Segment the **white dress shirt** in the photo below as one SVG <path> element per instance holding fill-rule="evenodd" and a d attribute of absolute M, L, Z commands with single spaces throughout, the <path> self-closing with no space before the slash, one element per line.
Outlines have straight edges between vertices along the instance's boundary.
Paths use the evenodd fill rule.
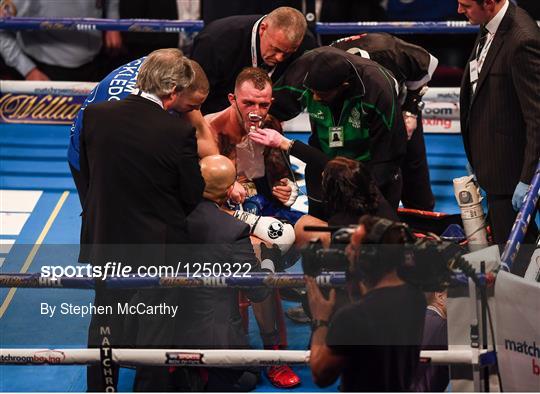
<path fill-rule="evenodd" d="M 487 23 L 485 27 L 488 31 L 486 41 L 482 50 L 480 54 L 477 54 L 478 64 L 478 76 L 481 72 L 482 68 L 496 33 L 500 24 L 508 9 L 509 5 L 509 1 L 505 1 L 505 3 L 496 15 Z M 477 80 L 473 85 L 473 92 L 476 90 Z"/>

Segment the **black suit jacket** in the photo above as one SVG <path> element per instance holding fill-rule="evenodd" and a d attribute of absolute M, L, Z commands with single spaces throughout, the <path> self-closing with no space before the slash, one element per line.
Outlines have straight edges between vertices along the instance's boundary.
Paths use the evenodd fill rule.
<path fill-rule="evenodd" d="M 201 199 L 204 183 L 199 168 L 194 128 L 184 121 L 166 112 L 156 103 L 138 96 L 131 95 L 123 100 L 89 105 L 86 110 L 80 139 L 81 153 L 81 175 L 88 185 L 88 192 L 83 203 L 81 244 L 155 244 L 154 251 L 161 253 L 164 245 L 185 242 L 185 217 Z M 113 254 L 98 257 L 94 253 L 92 264 L 102 264 L 101 259 L 118 258 Z M 158 256 L 148 264 L 157 264 L 162 256 Z"/>
<path fill-rule="evenodd" d="M 140 290 L 131 303 L 144 302 L 148 304 L 157 304 L 164 302 L 169 305 L 177 305 L 179 309 L 178 315 L 173 319 L 150 316 L 139 316 L 136 343 L 140 347 L 239 348 L 249 348 L 248 338 L 243 329 L 239 308 L 238 289 L 232 288 L 217 289 L 213 288 L 173 288 L 174 289 Z M 253 271 L 260 271 L 249 236 L 250 232 L 248 225 L 220 210 L 216 204 L 204 199 L 187 218 L 187 230 L 189 244 L 185 244 L 181 262 L 189 265 L 190 276 L 206 274 L 197 265 L 207 263 L 214 272 L 218 273 L 217 266 L 222 266 L 224 275 L 227 271 L 224 264 L 250 264 Z M 251 289 L 247 294 L 253 301 L 260 301 L 268 295 L 268 289 Z"/>
<path fill-rule="evenodd" d="M 517 4 L 524 9 L 530 14 L 532 18 L 536 20 L 540 19 L 540 3 L 536 0 L 517 0 Z"/>
<path fill-rule="evenodd" d="M 200 289 L 192 290 L 189 298 L 189 302 L 182 305 L 182 330 L 184 339 L 190 347 L 228 348 L 239 347 L 248 347 L 247 337 L 243 329 L 239 308 L 238 290 L 233 288 L 227 289 Z M 192 251 L 193 260 L 213 265 L 219 264 L 223 267 L 224 263 L 235 264 L 250 264 L 251 272 L 260 271 L 260 267 L 253 250 L 249 235 L 249 226 L 221 210 L 214 202 L 203 200 L 187 218 L 188 237 Z M 268 289 L 258 289 L 247 290 L 247 296 L 254 301 L 261 301 L 269 294 Z"/>
<path fill-rule="evenodd" d="M 490 47 L 479 77 L 475 93 L 471 98 L 469 63 L 475 55 L 478 39 L 468 63 L 462 80 L 460 101 L 461 121 L 461 130 L 467 155 L 481 186 L 488 194 L 511 195 L 519 181 L 529 184 L 536 168 L 540 154 L 540 30 L 534 21 L 520 8 L 510 3 L 507 12 L 501 22 Z"/>

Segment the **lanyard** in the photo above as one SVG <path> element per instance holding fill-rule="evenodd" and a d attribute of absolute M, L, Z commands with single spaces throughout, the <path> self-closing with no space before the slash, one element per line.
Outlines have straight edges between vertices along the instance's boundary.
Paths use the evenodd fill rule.
<path fill-rule="evenodd" d="M 135 89 L 133 92 L 133 94 L 137 95 L 154 102 L 159 105 L 162 109 L 164 109 L 163 104 L 161 100 L 159 97 L 153 94 L 145 92 L 139 89 Z"/>
<path fill-rule="evenodd" d="M 495 34 L 493 34 L 488 31 L 485 44 L 484 45 L 481 52 L 478 55 L 478 72 L 480 73 L 481 70 L 484 62 L 485 62 L 486 57 L 492 42 L 494 39 Z"/>
<path fill-rule="evenodd" d="M 251 42 L 251 49 L 252 67 L 258 67 L 257 56 L 256 40 L 258 31 L 259 24 L 266 15 L 265 15 L 260 18 L 260 19 L 256 21 L 252 29 Z M 271 70 L 268 71 L 268 76 L 271 77 L 276 67 L 275 65 Z"/>

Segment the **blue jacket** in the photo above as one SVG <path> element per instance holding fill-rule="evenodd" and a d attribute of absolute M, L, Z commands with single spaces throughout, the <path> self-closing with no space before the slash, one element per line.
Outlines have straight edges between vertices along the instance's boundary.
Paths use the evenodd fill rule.
<path fill-rule="evenodd" d="M 76 169 L 80 171 L 79 155 L 80 150 L 79 146 L 80 132 L 82 127 L 84 111 L 89 104 L 122 99 L 129 95 L 135 88 L 136 81 L 139 69 L 145 57 L 143 57 L 119 67 L 107 75 L 92 91 L 86 99 L 76 117 L 70 131 L 70 141 L 67 154 L 69 163 Z"/>

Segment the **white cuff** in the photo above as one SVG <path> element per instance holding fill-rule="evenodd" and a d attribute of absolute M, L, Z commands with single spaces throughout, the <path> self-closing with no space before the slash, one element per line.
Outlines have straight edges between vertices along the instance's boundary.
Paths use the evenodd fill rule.
<path fill-rule="evenodd" d="M 273 262 L 269 259 L 266 259 L 261 262 L 261 269 L 265 269 L 270 271 L 273 273 L 275 273 L 275 267 Z"/>

